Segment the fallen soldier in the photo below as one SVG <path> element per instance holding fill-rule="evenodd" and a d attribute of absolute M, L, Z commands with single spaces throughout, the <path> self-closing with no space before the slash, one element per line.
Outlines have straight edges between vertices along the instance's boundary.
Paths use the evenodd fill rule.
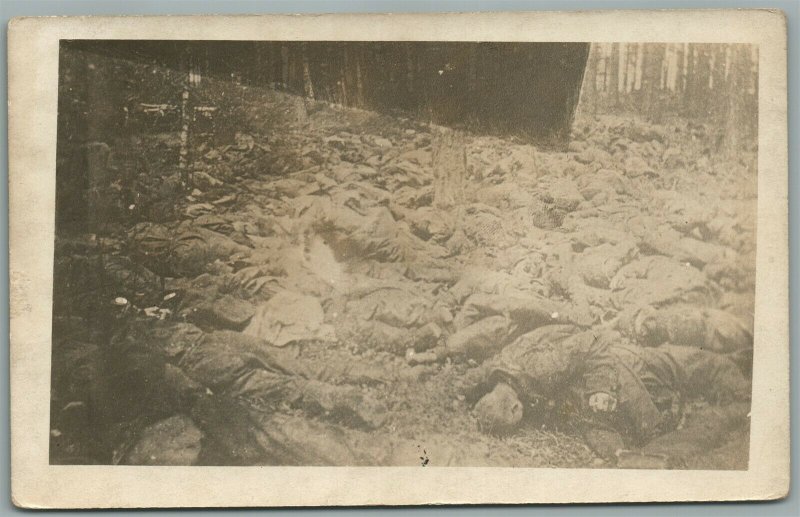
<path fill-rule="evenodd" d="M 702 398 L 721 409 L 714 415 L 721 421 L 711 426 L 699 422 L 706 431 L 713 428 L 723 432 L 739 421 L 744 421 L 748 412 L 751 386 L 735 363 L 722 355 L 697 348 L 671 345 L 648 348 L 625 344 L 618 333 L 584 331 L 572 325 L 548 325 L 523 335 L 470 374 L 472 385 L 467 395 L 470 401 L 477 401 L 473 410 L 483 432 L 504 434 L 513 431 L 525 420 L 538 425 L 563 420 L 578 427 L 590 448 L 603 459 L 614 462 L 622 450 L 639 448 L 650 453 L 671 453 L 674 448 L 686 453 L 701 447 L 676 447 L 674 443 L 661 449 L 647 446 L 659 437 L 680 428 L 685 400 Z M 694 440 L 696 434 L 683 429 L 684 440 Z"/>
<path fill-rule="evenodd" d="M 310 365 L 287 350 L 271 346 L 263 340 L 232 331 L 205 332 L 191 324 L 161 321 L 128 314 L 120 316 L 120 328 L 105 346 L 78 341 L 59 343 L 53 354 L 60 367 L 54 373 L 54 383 L 61 394 L 52 424 L 63 444 L 53 446 L 54 462 L 125 463 L 128 449 L 135 445 L 140 431 L 150 424 L 174 415 L 191 415 L 191 419 L 208 440 L 200 459 L 194 454 L 192 461 L 250 464 L 268 461 L 274 451 L 237 442 L 235 429 L 241 428 L 244 436 L 253 425 L 254 415 L 270 415 L 295 411 L 354 428 L 374 429 L 382 426 L 388 414 L 384 405 L 358 384 L 378 383 L 367 369 L 345 364 Z M 205 449 L 217 451 L 207 459 Z"/>
<path fill-rule="evenodd" d="M 479 361 L 484 361 L 501 350 L 519 336 L 534 329 L 545 325 L 566 324 L 590 326 L 592 320 L 588 315 L 563 302 L 554 302 L 543 297 L 530 295 L 525 297 L 519 296 L 480 294 L 473 294 L 466 299 L 454 322 L 456 331 L 448 336 L 445 342 L 421 353 L 407 353 L 407 361 L 411 364 L 421 364 L 442 361 L 447 358 L 463 358 Z"/>
<path fill-rule="evenodd" d="M 696 347 L 721 353 L 735 352 L 752 349 L 753 343 L 752 330 L 740 318 L 726 311 L 679 304 L 660 308 L 646 307 L 636 310 L 625 328 L 625 321 L 620 326 L 620 330 L 627 333 L 643 346 L 656 346 L 666 343 Z"/>

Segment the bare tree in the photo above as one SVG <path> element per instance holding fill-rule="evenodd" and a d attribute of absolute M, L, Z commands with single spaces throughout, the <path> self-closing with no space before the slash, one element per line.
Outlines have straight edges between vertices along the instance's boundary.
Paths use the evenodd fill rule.
<path fill-rule="evenodd" d="M 621 51 L 619 43 L 613 43 L 611 47 L 611 51 L 609 68 L 610 80 L 609 82 L 613 105 L 616 106 L 619 101 L 620 65 L 620 53 Z"/>
<path fill-rule="evenodd" d="M 596 114 L 597 102 L 597 84 L 598 68 L 600 48 L 597 44 L 592 44 L 590 50 L 589 56 L 584 76 L 583 89 L 584 103 L 589 106 L 589 109 L 592 114 Z"/>
<path fill-rule="evenodd" d="M 748 118 L 746 113 L 745 100 L 748 89 L 748 83 L 750 79 L 751 64 L 748 45 L 736 44 L 731 46 L 731 57 L 730 68 L 726 85 L 727 93 L 726 97 L 727 101 L 726 105 L 725 126 L 723 145 L 723 150 L 729 157 L 741 152 L 741 148 L 745 141 Z"/>
<path fill-rule="evenodd" d="M 179 158 L 179 168 L 181 171 L 181 178 L 184 188 L 189 189 L 191 181 L 189 170 L 189 135 L 192 116 L 192 108 L 190 104 L 190 89 L 192 85 L 192 78 L 191 55 L 188 49 L 184 49 L 182 59 L 183 77 L 182 84 L 180 110 L 181 124 Z"/>

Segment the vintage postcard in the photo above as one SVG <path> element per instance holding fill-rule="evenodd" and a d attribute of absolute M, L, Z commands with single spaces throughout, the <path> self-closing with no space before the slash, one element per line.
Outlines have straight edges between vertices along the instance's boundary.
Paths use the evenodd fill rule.
<path fill-rule="evenodd" d="M 9 26 L 12 493 L 15 504 L 29 508 L 288 506 L 760 500 L 785 497 L 789 484 L 789 405 L 786 28 L 781 12 L 716 10 L 387 15 L 24 18 Z"/>

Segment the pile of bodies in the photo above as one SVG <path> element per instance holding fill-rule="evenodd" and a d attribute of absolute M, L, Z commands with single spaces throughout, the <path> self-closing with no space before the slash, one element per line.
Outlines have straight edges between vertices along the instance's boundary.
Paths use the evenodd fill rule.
<path fill-rule="evenodd" d="M 255 121 L 230 144 L 195 148 L 189 193 L 170 205 L 170 216 L 145 215 L 92 234 L 58 236 L 56 255 L 51 452 L 54 461 L 147 464 L 307 464 L 359 465 L 420 464 L 420 445 L 433 452 L 432 465 L 634 465 L 664 457 L 664 465 L 685 466 L 692 456 L 726 442 L 730 430 L 748 426 L 755 270 L 755 154 L 746 149 L 734 160 L 721 159 L 701 124 L 654 125 L 619 116 L 579 121 L 568 151 L 545 151 L 500 138 L 465 135 L 466 167 L 460 203 L 443 205 L 435 197 L 432 151 L 442 130 L 404 119 L 327 106 L 307 116 L 262 131 Z M 278 110 L 278 94 L 252 110 Z M 144 154 L 154 136 L 139 140 Z"/>

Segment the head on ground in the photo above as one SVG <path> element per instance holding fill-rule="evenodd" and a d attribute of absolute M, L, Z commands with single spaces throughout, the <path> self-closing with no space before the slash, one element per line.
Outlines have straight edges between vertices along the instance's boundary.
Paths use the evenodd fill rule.
<path fill-rule="evenodd" d="M 474 412 L 482 432 L 494 434 L 507 434 L 516 429 L 523 417 L 523 405 L 514 389 L 506 383 L 497 383 L 492 391 L 482 397 L 475 406 Z"/>

